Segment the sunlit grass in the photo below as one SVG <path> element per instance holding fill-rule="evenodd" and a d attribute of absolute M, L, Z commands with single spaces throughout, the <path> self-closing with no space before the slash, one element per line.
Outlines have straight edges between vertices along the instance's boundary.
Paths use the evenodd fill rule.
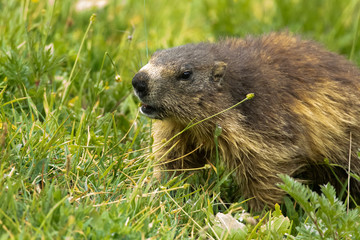
<path fill-rule="evenodd" d="M 321 42 L 328 48 L 345 55 L 359 63 L 360 59 L 359 22 L 360 5 L 357 0 L 299 1 L 275 0 L 271 2 L 263 0 L 247 1 L 236 0 L 218 1 L 172 1 L 168 0 L 150 1 L 109 1 L 105 7 L 77 11 L 75 2 L 70 0 L 58 1 L 32 0 L 12 1 L 0 0 L 0 231 L 2 239 L 77 238 L 95 239 L 126 238 L 131 239 L 222 238 L 215 226 L 214 217 L 218 211 L 239 214 L 246 208 L 246 202 L 236 190 L 231 175 L 220 166 L 204 169 L 200 171 L 159 181 L 154 176 L 153 168 L 157 163 L 152 154 L 151 124 L 150 120 L 138 114 L 138 101 L 132 94 L 131 79 L 140 67 L 145 64 L 155 50 L 193 42 L 212 41 L 228 36 L 242 36 L 267 32 L 287 30 Z M 307 219 L 303 212 L 293 210 L 291 200 L 282 206 L 294 220 L 283 232 L 296 234 L 296 226 Z M 264 219 L 257 226 L 249 225 L 246 236 L 270 236 L 270 231 L 259 230 L 265 221 L 273 218 L 273 213 L 265 212 L 260 217 L 253 215 L 257 219 Z M 282 216 L 278 211 L 275 216 Z"/>

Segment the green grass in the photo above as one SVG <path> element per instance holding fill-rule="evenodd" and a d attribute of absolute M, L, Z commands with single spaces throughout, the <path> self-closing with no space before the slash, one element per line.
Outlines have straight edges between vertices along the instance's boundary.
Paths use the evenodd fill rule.
<path fill-rule="evenodd" d="M 285 235 L 291 239 L 302 234 L 304 224 L 308 224 L 307 212 L 301 209 L 294 209 L 292 200 L 287 199 L 282 208 L 287 210 L 290 219 L 284 218 L 279 209 L 254 217 L 261 221 L 255 226 L 249 225 L 244 233 L 226 235 L 217 229 L 214 217 L 217 212 L 231 212 L 235 217 L 247 206 L 239 204 L 244 200 L 235 192 L 231 176 L 220 167 L 217 175 L 210 169 L 205 169 L 189 176 L 178 177 L 159 183 L 153 176 L 154 159 L 151 154 L 151 121 L 138 114 L 138 102 L 132 93 L 131 79 L 140 67 L 145 64 L 155 50 L 192 42 L 213 41 L 226 36 L 242 36 L 273 31 L 287 30 L 321 42 L 329 49 L 344 55 L 360 64 L 360 2 L 356 0 L 301 1 L 277 0 L 175 1 L 166 0 L 148 1 L 123 1 L 109 0 L 108 6 L 102 9 L 76 10 L 74 0 L 57 0 L 54 5 L 44 0 L 0 0 L 0 239 L 135 239 L 222 238 L 235 239 L 239 237 L 277 239 Z"/>

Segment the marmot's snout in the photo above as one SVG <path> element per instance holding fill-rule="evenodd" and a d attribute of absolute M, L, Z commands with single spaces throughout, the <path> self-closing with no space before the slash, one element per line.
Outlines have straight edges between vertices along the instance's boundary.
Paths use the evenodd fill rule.
<path fill-rule="evenodd" d="M 161 109 L 154 104 L 149 98 L 150 93 L 149 88 L 150 75 L 147 72 L 141 71 L 136 74 L 132 80 L 132 84 L 134 89 L 135 94 L 140 100 L 142 105 L 140 109 L 140 112 L 145 115 L 151 118 L 158 119 L 162 117 L 160 115 Z"/>
<path fill-rule="evenodd" d="M 149 77 L 147 73 L 143 72 L 138 72 L 134 77 L 132 80 L 132 84 L 135 91 L 135 94 L 141 99 L 148 95 L 148 85 Z"/>

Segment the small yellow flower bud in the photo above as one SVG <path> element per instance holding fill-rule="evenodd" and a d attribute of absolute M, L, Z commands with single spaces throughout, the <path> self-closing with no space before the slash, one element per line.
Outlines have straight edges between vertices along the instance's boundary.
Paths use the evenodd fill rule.
<path fill-rule="evenodd" d="M 204 169 L 211 169 L 211 165 L 209 164 L 205 164 L 204 167 Z"/>
<path fill-rule="evenodd" d="M 96 15 L 97 14 L 93 13 L 90 18 L 90 22 L 93 23 L 96 19 Z"/>
<path fill-rule="evenodd" d="M 120 75 L 116 75 L 115 78 L 116 82 L 121 82 L 122 80 Z"/>
<path fill-rule="evenodd" d="M 246 97 L 248 100 L 253 98 L 254 97 L 254 93 L 250 93 L 246 95 Z"/>

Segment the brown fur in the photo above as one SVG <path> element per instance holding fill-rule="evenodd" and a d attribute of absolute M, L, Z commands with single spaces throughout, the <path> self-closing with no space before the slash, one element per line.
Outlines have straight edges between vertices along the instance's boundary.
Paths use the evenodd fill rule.
<path fill-rule="evenodd" d="M 211 159 L 215 148 L 213 139 L 216 124 L 220 125 L 223 130 L 219 138 L 219 147 L 222 158 L 229 170 L 235 170 L 236 178 L 244 196 L 248 198 L 254 197 L 249 206 L 256 210 L 262 209 L 266 205 L 273 207 L 275 203 L 280 203 L 285 193 L 275 185 L 280 182 L 278 174 L 287 174 L 301 180 L 319 184 L 330 182 L 337 184 L 331 171 L 324 161 L 327 157 L 331 163 L 341 166 L 335 169 L 341 180 L 346 181 L 346 171 L 348 167 L 349 137 L 352 133 L 352 147 L 351 170 L 360 175 L 360 162 L 357 153 L 360 142 L 360 70 L 341 56 L 327 51 L 316 43 L 286 34 L 274 33 L 257 38 L 229 39 L 214 44 L 210 43 L 191 44 L 156 52 L 146 66 L 133 78 L 133 85 L 136 93 L 144 104 L 142 113 L 157 119 L 154 124 L 154 140 L 157 147 L 156 155 L 167 169 L 184 169 L 202 166 Z M 254 93 L 255 97 L 232 109 L 194 126 L 173 139 L 170 143 L 162 147 L 161 141 L 170 139 L 181 131 L 191 122 L 199 121 L 215 114 L 241 101 L 249 93 Z M 353 180 L 351 184 L 353 195 L 359 194 L 360 184 Z M 185 72 L 191 72 L 190 78 L 181 74 Z M 180 158 L 197 148 L 197 150 L 185 157 Z"/>

